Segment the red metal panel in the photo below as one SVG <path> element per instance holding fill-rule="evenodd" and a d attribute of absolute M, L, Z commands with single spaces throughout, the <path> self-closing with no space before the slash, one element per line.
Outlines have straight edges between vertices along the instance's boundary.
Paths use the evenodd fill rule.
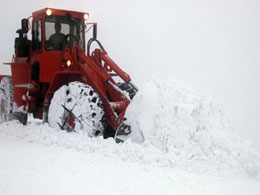
<path fill-rule="evenodd" d="M 41 54 L 40 67 L 40 82 L 46 82 L 50 83 L 53 80 L 55 73 L 61 70 L 62 62 L 62 51 L 47 51 L 49 52 L 44 52 Z"/>
<path fill-rule="evenodd" d="M 17 106 L 19 107 L 25 104 L 25 99 L 22 97 L 26 97 L 26 93 L 28 89 L 26 86 L 27 85 L 30 83 L 31 77 L 31 64 L 27 63 L 12 63 L 11 67 L 12 77 L 14 88 L 14 100 Z M 24 61 L 22 60 L 20 59 L 20 61 Z"/>
<path fill-rule="evenodd" d="M 27 63 L 12 63 L 11 70 L 13 81 L 14 86 L 18 84 L 28 84 L 30 82 L 31 78 L 31 64 Z"/>

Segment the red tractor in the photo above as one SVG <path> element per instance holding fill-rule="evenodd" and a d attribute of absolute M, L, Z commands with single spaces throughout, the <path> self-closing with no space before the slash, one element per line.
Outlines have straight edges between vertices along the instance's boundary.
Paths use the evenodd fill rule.
<path fill-rule="evenodd" d="M 107 53 L 101 44 L 97 39 L 97 23 L 85 23 L 89 16 L 88 13 L 77 12 L 57 9 L 46 8 L 35 12 L 29 18 L 21 20 L 21 29 L 17 30 L 19 37 L 15 39 L 15 53 L 11 63 L 4 63 L 11 65 L 11 70 L 12 76 L 0 76 L 1 80 L 0 85 L 0 116 L 3 121 L 17 119 L 26 125 L 28 113 L 32 113 L 35 118 L 39 118 L 46 122 L 52 127 L 69 131 L 85 131 L 91 136 L 97 136 L 102 135 L 106 138 L 115 136 L 115 134 L 126 135 L 131 132 L 130 126 L 124 124 L 126 109 L 131 100 L 138 90 L 131 82 L 130 76 L 123 71 L 108 57 Z M 93 30 L 93 37 L 91 37 L 85 46 L 85 32 Z M 32 35 L 30 40 L 26 37 L 29 30 L 31 30 Z M 92 43 L 96 43 L 99 48 L 91 49 Z"/>

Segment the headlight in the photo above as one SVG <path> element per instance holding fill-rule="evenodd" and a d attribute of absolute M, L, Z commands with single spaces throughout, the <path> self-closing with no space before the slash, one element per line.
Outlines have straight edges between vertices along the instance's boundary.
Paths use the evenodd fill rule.
<path fill-rule="evenodd" d="M 71 60 L 67 60 L 67 62 L 66 63 L 68 68 L 72 65 L 72 61 Z"/>
<path fill-rule="evenodd" d="M 46 15 L 50 16 L 52 14 L 52 10 L 51 9 L 47 9 L 46 11 Z"/>
<path fill-rule="evenodd" d="M 87 20 L 89 19 L 90 15 L 89 13 L 85 13 L 84 15 L 84 19 Z"/>

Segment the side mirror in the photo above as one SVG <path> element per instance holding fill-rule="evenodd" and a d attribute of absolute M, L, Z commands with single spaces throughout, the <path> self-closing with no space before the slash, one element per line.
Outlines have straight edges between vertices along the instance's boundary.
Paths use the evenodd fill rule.
<path fill-rule="evenodd" d="M 21 21 L 21 25 L 23 33 L 27 33 L 29 29 L 29 24 L 27 23 L 29 23 L 27 19 L 22 19 Z"/>
<path fill-rule="evenodd" d="M 93 38 L 96 39 L 97 37 L 97 24 L 95 24 L 97 23 L 93 24 Z"/>

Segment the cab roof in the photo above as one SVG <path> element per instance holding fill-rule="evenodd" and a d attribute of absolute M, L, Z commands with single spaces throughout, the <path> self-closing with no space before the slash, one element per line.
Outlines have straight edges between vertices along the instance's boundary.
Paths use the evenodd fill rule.
<path fill-rule="evenodd" d="M 82 12 L 67 10 L 57 9 L 53 8 L 48 8 L 49 7 L 33 12 L 32 15 L 33 18 L 40 18 L 46 16 L 47 16 L 46 11 L 49 9 L 52 11 L 51 15 L 57 15 L 66 16 L 68 13 L 71 14 L 72 17 L 81 18 L 79 19 L 84 19 L 84 14 L 88 13 L 86 12 Z"/>

